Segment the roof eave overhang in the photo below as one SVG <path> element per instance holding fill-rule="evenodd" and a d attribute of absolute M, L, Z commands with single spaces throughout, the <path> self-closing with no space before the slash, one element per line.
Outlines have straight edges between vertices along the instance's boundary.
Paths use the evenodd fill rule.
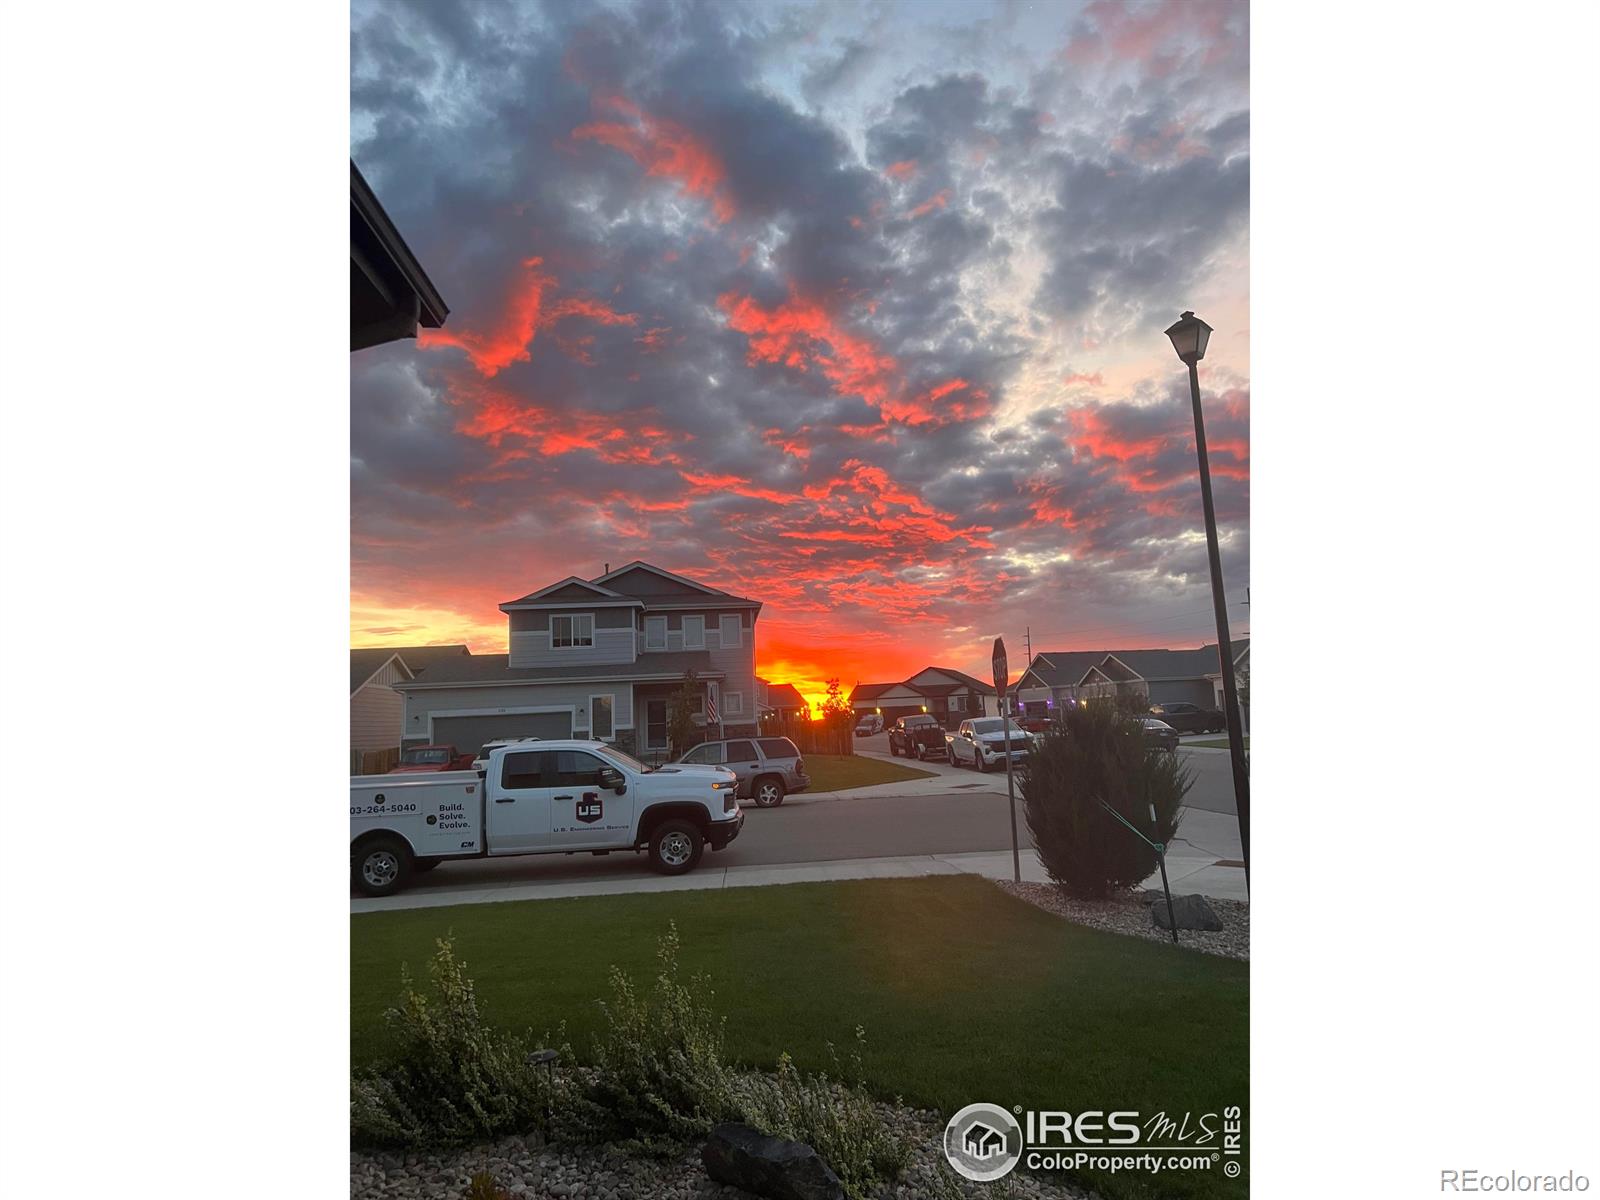
<path fill-rule="evenodd" d="M 532 686 L 601 683 L 679 682 L 683 680 L 685 672 L 676 671 L 654 674 L 629 673 L 613 676 L 554 677 L 423 682 L 418 680 L 392 685 L 398 691 L 456 689 L 467 689 L 481 687 Z M 695 668 L 696 678 L 701 679 L 723 679 L 725 672 Z"/>

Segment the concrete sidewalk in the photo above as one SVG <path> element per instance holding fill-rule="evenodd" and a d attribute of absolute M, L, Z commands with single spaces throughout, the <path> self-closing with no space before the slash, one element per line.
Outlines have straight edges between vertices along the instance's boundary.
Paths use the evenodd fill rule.
<path fill-rule="evenodd" d="M 637 875 L 541 883 L 491 883 L 457 890 L 408 892 L 385 898 L 352 898 L 351 913 L 361 913 L 522 900 L 552 899 L 614 894 L 760 887 L 802 882 L 882 878 L 905 878 L 970 873 L 994 879 L 1012 878 L 1012 853 L 1008 850 L 871 858 L 724 868 L 705 866 L 686 876 L 667 877 L 641 870 Z M 1204 838 L 1225 832 L 1219 828 L 1194 830 L 1195 840 L 1176 840 L 1167 855 L 1168 878 L 1175 895 L 1197 893 L 1218 898 L 1247 900 L 1242 868 L 1222 865 L 1227 854 L 1204 848 Z M 1033 849 L 1021 850 L 1021 873 L 1024 881 L 1047 883 L 1049 878 Z M 1160 887 L 1159 871 L 1144 883 L 1148 887 Z"/>

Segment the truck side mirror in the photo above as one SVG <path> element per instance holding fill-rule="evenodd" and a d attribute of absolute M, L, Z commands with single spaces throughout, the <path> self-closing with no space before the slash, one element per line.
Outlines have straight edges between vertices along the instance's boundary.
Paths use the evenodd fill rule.
<path fill-rule="evenodd" d="M 597 776 L 597 782 L 600 787 L 609 789 L 620 795 L 626 793 L 626 782 L 621 772 L 611 767 L 602 767 Z"/>

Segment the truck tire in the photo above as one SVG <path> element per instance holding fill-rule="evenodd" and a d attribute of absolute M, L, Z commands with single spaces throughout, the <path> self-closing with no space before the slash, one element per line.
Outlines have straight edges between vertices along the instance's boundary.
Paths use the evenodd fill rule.
<path fill-rule="evenodd" d="M 679 875 L 687 873 L 697 865 L 703 853 L 704 839 L 698 826 L 685 819 L 670 819 L 657 826 L 650 835 L 649 850 L 651 865 L 657 872 L 667 875 Z"/>
<path fill-rule="evenodd" d="M 786 794 L 786 789 L 781 777 L 769 776 L 758 777 L 753 788 L 753 797 L 758 807 L 767 808 L 781 805 Z"/>
<path fill-rule="evenodd" d="M 368 896 L 378 897 L 391 895 L 399 891 L 409 880 L 412 870 L 412 855 L 406 843 L 398 837 L 387 835 L 376 837 L 361 844 L 352 855 L 352 883 L 357 890 Z"/>

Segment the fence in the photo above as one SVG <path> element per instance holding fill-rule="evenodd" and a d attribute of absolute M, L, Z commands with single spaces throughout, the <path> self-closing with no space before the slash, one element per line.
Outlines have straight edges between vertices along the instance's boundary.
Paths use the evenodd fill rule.
<path fill-rule="evenodd" d="M 761 721 L 761 734 L 768 737 L 781 736 L 790 738 L 803 754 L 854 755 L 853 729 L 855 717 L 852 712 L 833 717 L 808 720 L 797 718 L 782 719 L 774 717 Z"/>
<path fill-rule="evenodd" d="M 399 747 L 374 751 L 365 751 L 351 750 L 351 770 L 353 775 L 371 775 L 387 773 L 399 764 L 401 753 Z"/>

